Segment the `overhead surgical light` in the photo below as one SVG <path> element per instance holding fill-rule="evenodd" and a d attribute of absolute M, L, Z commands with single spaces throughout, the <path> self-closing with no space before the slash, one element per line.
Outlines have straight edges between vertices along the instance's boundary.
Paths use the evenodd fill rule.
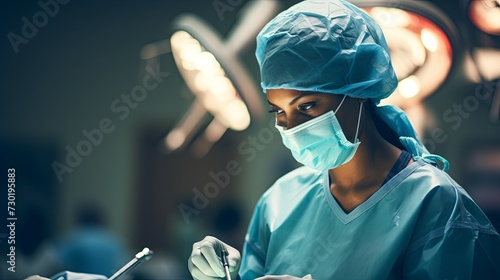
<path fill-rule="evenodd" d="M 399 80 L 399 86 L 393 94 L 382 102 L 396 105 L 404 109 L 417 104 L 437 90 L 444 82 L 448 76 L 452 67 L 457 36 L 456 29 L 449 19 L 433 5 L 424 1 L 376 1 L 359 0 L 351 2 L 360 7 L 376 20 L 383 30 L 390 50 L 394 68 Z"/>
<path fill-rule="evenodd" d="M 500 0 L 461 0 L 460 7 L 465 11 L 464 14 L 468 16 L 471 24 L 468 25 L 468 36 L 467 40 L 469 44 L 470 62 L 467 66 L 469 77 L 474 81 L 481 85 L 480 87 L 486 90 L 488 94 L 492 94 L 489 118 L 491 123 L 496 124 L 500 118 L 500 86 Z M 492 87 L 489 85 L 496 85 Z"/>
<path fill-rule="evenodd" d="M 206 110 L 212 114 L 218 122 L 227 127 L 234 130 L 244 130 L 250 125 L 250 114 L 248 109 L 241 96 L 237 92 L 236 87 L 211 51 L 205 47 L 189 33 L 183 30 L 175 32 L 171 38 L 172 53 L 179 70 L 189 88 L 201 102 Z"/>
<path fill-rule="evenodd" d="M 203 133 L 192 144 L 192 151 L 195 155 L 200 157 L 205 155 L 214 143 L 220 139 L 227 129 L 239 131 L 246 129 L 250 124 L 252 119 L 261 118 L 264 111 L 260 96 L 260 91 L 238 56 L 243 49 L 251 44 L 258 32 L 277 12 L 279 8 L 279 2 L 271 0 L 249 1 L 241 11 L 240 20 L 225 39 L 204 20 L 193 14 L 184 14 L 175 19 L 172 25 L 173 34 L 170 39 L 171 51 L 177 67 L 187 86 L 196 98 L 191 108 L 177 125 L 164 139 L 164 147 L 170 152 L 189 144 L 200 128 L 203 119 L 207 112 L 214 117 Z"/>
<path fill-rule="evenodd" d="M 475 1 L 470 1 L 469 8 L 469 16 L 474 25 L 478 28 L 484 32 L 489 34 L 494 35 L 500 36 L 500 0 L 486 0 L 482 1 L 478 0 L 473 0 Z"/>

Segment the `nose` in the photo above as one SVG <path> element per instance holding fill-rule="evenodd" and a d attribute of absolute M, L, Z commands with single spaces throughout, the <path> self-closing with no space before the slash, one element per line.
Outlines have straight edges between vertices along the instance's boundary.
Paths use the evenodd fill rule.
<path fill-rule="evenodd" d="M 296 116 L 292 116 L 288 117 L 288 115 L 283 123 L 282 121 L 281 124 L 278 120 L 278 125 L 279 125 L 286 128 L 286 129 L 290 129 L 295 127 L 313 118 L 298 117 Z"/>
<path fill-rule="evenodd" d="M 293 121 L 289 121 L 287 120 L 285 127 L 288 129 L 290 129 L 300 124 L 300 123 Z"/>

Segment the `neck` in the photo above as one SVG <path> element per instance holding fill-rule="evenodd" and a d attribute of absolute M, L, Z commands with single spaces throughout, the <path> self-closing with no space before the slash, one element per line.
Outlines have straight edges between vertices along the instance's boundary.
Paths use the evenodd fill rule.
<path fill-rule="evenodd" d="M 330 182 L 332 191 L 341 194 L 369 193 L 369 196 L 378 189 L 381 185 L 386 176 L 399 156 L 401 150 L 389 143 L 379 134 L 374 125 L 364 125 L 365 129 L 359 135 L 361 143 L 354 157 L 349 162 L 334 169 L 329 170 Z"/>

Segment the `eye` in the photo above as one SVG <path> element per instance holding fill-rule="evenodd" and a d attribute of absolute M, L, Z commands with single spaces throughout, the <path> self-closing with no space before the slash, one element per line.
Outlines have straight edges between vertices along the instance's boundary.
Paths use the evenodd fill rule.
<path fill-rule="evenodd" d="M 280 115 L 284 113 L 285 112 L 281 109 L 275 108 L 270 108 L 272 109 L 267 112 L 272 113 L 273 113 L 277 115 Z"/>
<path fill-rule="evenodd" d="M 305 103 L 298 105 L 298 109 L 301 111 L 306 112 L 312 109 L 316 104 L 316 102 L 307 102 L 309 103 Z"/>

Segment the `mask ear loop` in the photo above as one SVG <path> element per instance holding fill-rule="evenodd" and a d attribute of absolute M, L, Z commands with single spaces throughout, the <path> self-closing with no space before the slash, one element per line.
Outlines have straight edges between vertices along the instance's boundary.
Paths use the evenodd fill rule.
<path fill-rule="evenodd" d="M 360 108 L 359 112 L 357 125 L 354 141 L 353 143 L 355 143 L 359 142 L 358 137 L 359 127 L 361 118 L 362 110 L 362 106 L 364 102 L 361 102 L 360 104 Z"/>
<path fill-rule="evenodd" d="M 335 115 L 340 108 L 347 96 L 348 95 L 344 95 L 344 96 L 336 110 L 335 109 L 334 113 Z"/>

